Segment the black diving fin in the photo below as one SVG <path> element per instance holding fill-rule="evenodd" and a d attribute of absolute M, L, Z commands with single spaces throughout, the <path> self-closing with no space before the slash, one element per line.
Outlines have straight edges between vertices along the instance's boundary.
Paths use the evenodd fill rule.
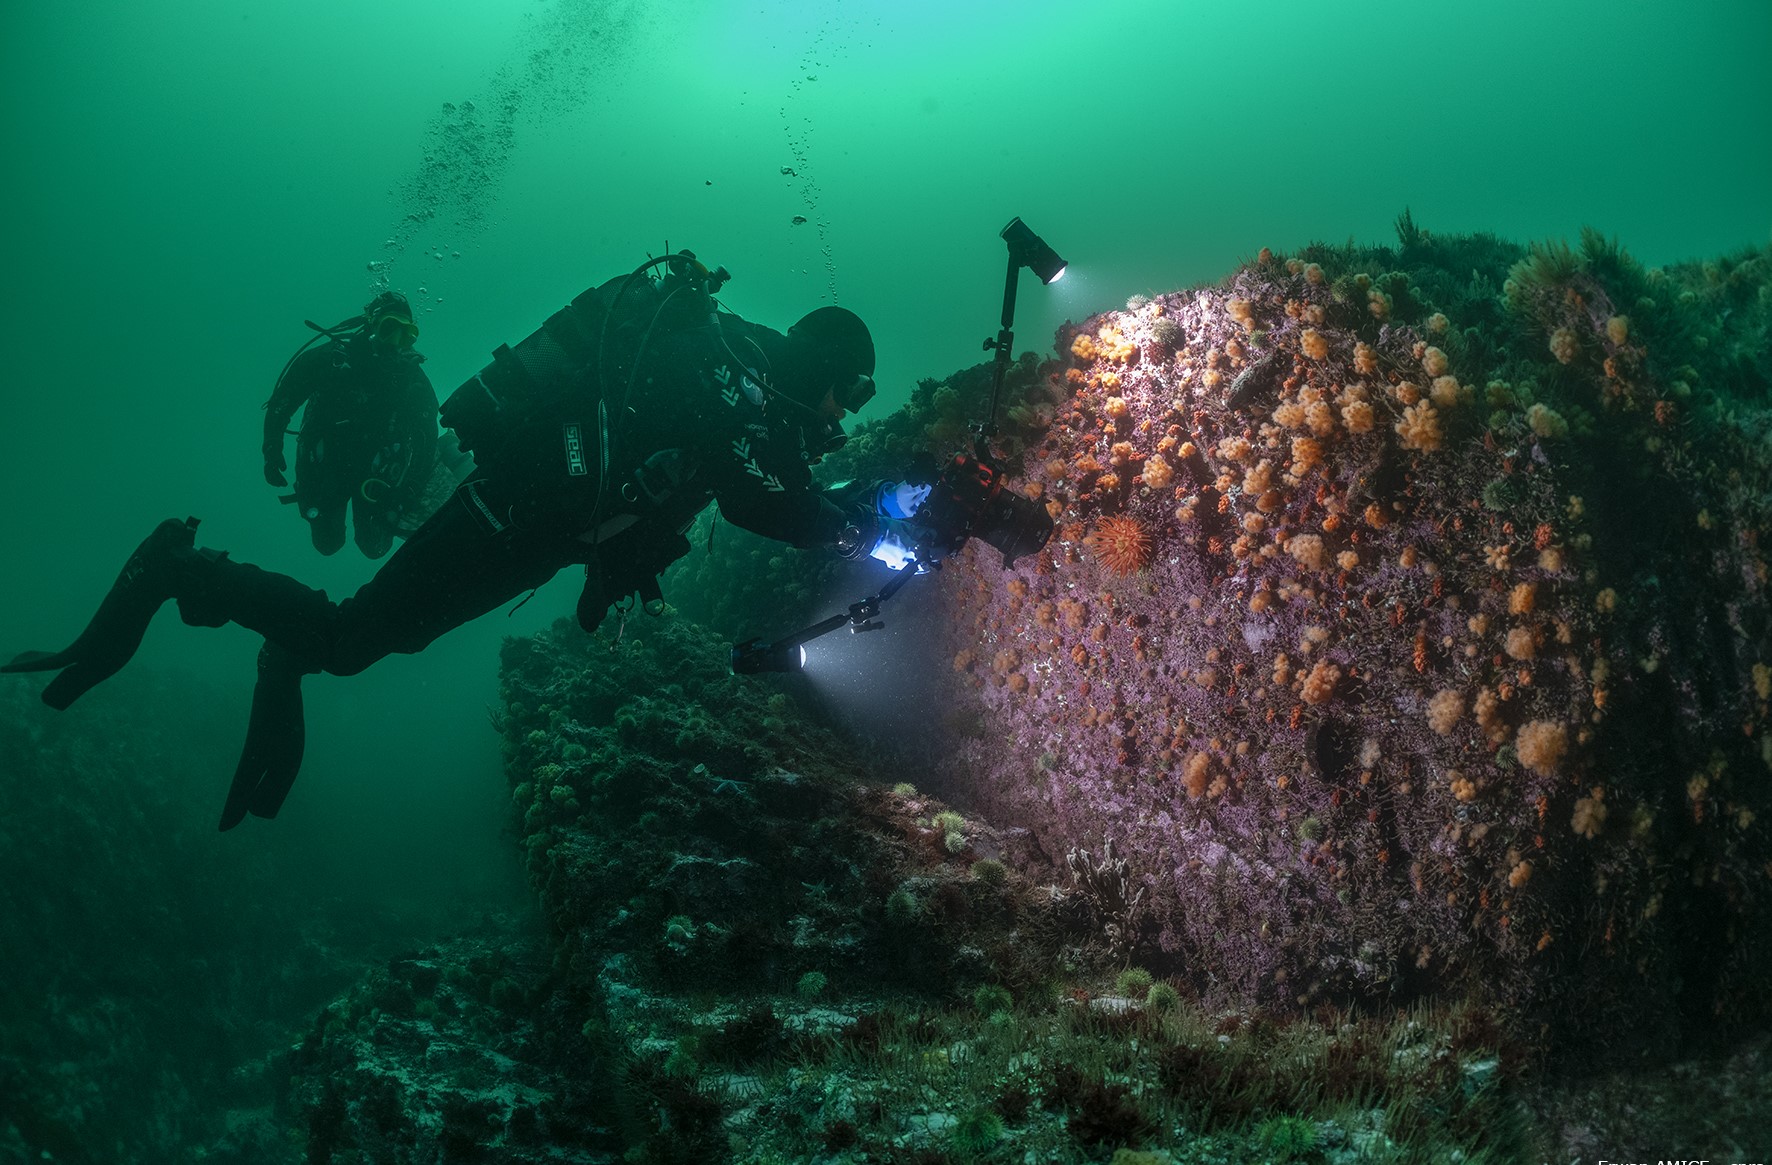
<path fill-rule="evenodd" d="M 305 729 L 300 681 L 305 670 L 291 654 L 267 641 L 261 650 L 246 739 L 221 816 L 219 830 L 231 830 L 249 814 L 270 819 L 277 815 L 299 772 L 305 744 Z"/>
<path fill-rule="evenodd" d="M 1 667 L 0 672 L 15 673 L 61 670 L 42 692 L 43 702 L 62 711 L 88 690 L 116 673 L 133 657 L 154 614 L 174 593 L 181 559 L 193 550 L 198 518 L 164 520 L 133 552 L 87 627 L 74 642 L 60 652 L 23 652 Z"/>

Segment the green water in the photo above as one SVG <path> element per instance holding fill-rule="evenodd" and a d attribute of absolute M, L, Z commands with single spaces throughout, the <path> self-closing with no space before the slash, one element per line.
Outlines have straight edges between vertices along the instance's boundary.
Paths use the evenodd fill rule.
<path fill-rule="evenodd" d="M 1652 265 L 1763 244 L 1772 230 L 1772 5 L 1763 1 L 1271 4 L 717 0 L 388 0 L 375 4 L 137 0 L 13 0 L 0 9 L 0 334 L 9 360 L 0 388 L 0 654 L 59 646 L 82 626 L 132 545 L 167 515 L 203 517 L 202 542 L 346 596 L 375 569 L 352 549 L 319 559 L 304 526 L 260 479 L 259 408 L 309 318 L 327 324 L 352 314 L 383 283 L 413 296 L 439 397 L 581 290 L 671 245 L 730 268 L 729 308 L 779 328 L 820 303 L 841 302 L 870 321 L 879 351 L 880 414 L 905 401 L 915 382 L 973 364 L 996 326 L 1005 254 L 996 232 L 1019 214 L 1072 262 L 1065 280 L 1046 290 L 1022 280 L 1019 346 L 1047 351 L 1056 325 L 1143 294 L 1218 278 L 1264 245 L 1287 251 L 1313 240 L 1385 242 L 1402 208 L 1430 231 L 1487 231 L 1523 243 L 1600 227 Z M 141 776 L 204 808 L 176 831 L 155 815 L 108 820 L 109 833 L 67 823 L 66 866 L 10 874 L 0 904 L 13 919 L 87 903 L 40 937 L 40 951 L 0 951 L 34 993 L 64 955 L 103 972 L 105 944 L 192 946 L 194 984 L 234 961 L 309 964 L 311 983 L 264 989 L 266 1015 L 300 1024 L 358 938 L 339 937 L 326 960 L 262 934 L 313 901 L 369 930 L 387 902 L 418 900 L 456 920 L 528 897 L 508 838 L 496 736 L 487 726 L 501 636 L 530 633 L 572 609 L 577 580 L 563 576 L 514 614 L 494 613 L 412 657 L 390 657 L 359 678 L 308 680 L 308 750 L 302 778 L 280 819 L 212 832 L 246 710 L 257 639 L 238 628 L 198 632 L 163 612 L 134 665 L 142 677 L 172 676 L 161 729 L 192 758 Z M 135 675 L 81 704 L 83 748 L 104 748 L 109 724 L 139 740 L 154 681 Z M 256 920 L 235 901 L 260 885 L 291 891 Z M 0 1018 L 41 1015 L 41 998 L 0 989 Z M 221 1015 L 192 1025 L 202 1039 L 241 1020 Z M 90 836 L 137 850 L 84 853 Z M 153 899 L 186 882 L 187 901 Z"/>
<path fill-rule="evenodd" d="M 318 560 L 302 525 L 259 480 L 259 406 L 309 318 L 328 323 L 354 313 L 382 279 L 420 305 L 426 366 L 441 396 L 577 292 L 664 248 L 688 246 L 733 272 L 728 306 L 779 328 L 818 303 L 841 302 L 870 320 L 879 350 L 880 412 L 905 400 L 914 381 L 974 363 L 996 323 L 1004 260 L 997 230 L 1019 213 L 1073 263 L 1060 285 L 1021 292 L 1020 344 L 1045 351 L 1055 326 L 1126 298 L 1215 278 L 1261 247 L 1386 237 L 1404 206 L 1430 231 L 1488 231 L 1523 242 L 1599 226 L 1652 265 L 1765 242 L 1772 227 L 1772 7 L 1758 0 L 1691 3 L 1334 4 L 791 2 L 687 0 L 333 4 L 13 0 L 0 18 L 4 183 L 0 317 L 8 357 L 0 467 L 7 547 L 0 557 L 0 653 L 54 645 L 80 627 L 130 547 L 161 517 L 199 514 L 207 543 L 346 595 L 374 569 L 351 550 Z M 309 759 L 286 813 L 220 843 L 273 849 L 309 876 L 363 895 L 416 888 L 497 899 L 516 883 L 495 823 L 502 799 L 486 719 L 499 636 L 531 631 L 570 609 L 576 586 L 562 579 L 513 616 L 494 614 L 412 658 L 392 657 L 358 679 L 309 682 Z M 244 631 L 191 631 L 162 614 L 139 664 L 191 672 L 245 704 L 256 641 Z M 178 778 L 212 785 L 217 805 L 228 774 L 204 769 Z"/>

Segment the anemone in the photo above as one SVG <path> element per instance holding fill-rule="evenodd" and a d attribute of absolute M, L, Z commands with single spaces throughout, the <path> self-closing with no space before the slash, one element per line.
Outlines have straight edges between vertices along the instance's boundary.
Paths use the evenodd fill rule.
<path fill-rule="evenodd" d="M 1526 315 L 1539 293 L 1562 287 L 1583 270 L 1583 259 L 1562 239 L 1531 243 L 1526 257 L 1516 262 L 1510 270 L 1504 286 L 1504 294 L 1509 308 Z"/>
<path fill-rule="evenodd" d="M 978 1152 L 991 1148 L 1001 1140 L 1004 1134 L 1004 1125 L 1001 1117 L 987 1109 L 976 1109 L 960 1117 L 950 1132 L 950 1138 L 955 1148 L 965 1152 Z"/>

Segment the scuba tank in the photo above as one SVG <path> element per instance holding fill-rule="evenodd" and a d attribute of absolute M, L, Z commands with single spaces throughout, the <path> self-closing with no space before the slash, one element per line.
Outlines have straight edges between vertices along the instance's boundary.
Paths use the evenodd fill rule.
<path fill-rule="evenodd" d="M 631 401 L 655 337 L 716 325 L 714 295 L 730 277 L 723 267 L 711 271 L 687 250 L 647 260 L 632 271 L 585 291 L 516 345 L 500 345 L 487 365 L 450 394 L 441 407 L 441 423 L 490 475 L 468 481 L 459 495 L 488 532 L 550 520 L 580 537 L 586 576 L 577 611 L 580 624 L 589 632 L 613 609 L 624 625 L 637 595 L 641 609 L 656 615 L 664 608 L 657 575 L 691 548 L 683 532 L 700 506 L 674 494 L 691 470 L 681 464 L 681 450 L 627 450 Z M 612 468 L 635 476 L 612 489 Z"/>
<path fill-rule="evenodd" d="M 272 399 L 280 390 L 290 371 L 302 355 L 311 347 L 322 340 L 335 340 L 361 329 L 366 322 L 366 316 L 359 314 L 330 327 L 324 327 L 311 320 L 304 319 L 303 324 L 316 333 L 296 349 L 284 366 L 273 386 Z"/>
<path fill-rule="evenodd" d="M 483 464 L 496 459 L 515 431 L 542 412 L 567 404 L 567 397 L 593 398 L 613 383 L 624 398 L 653 331 L 661 322 L 668 328 L 706 322 L 712 315 L 711 297 L 728 277 L 723 268 L 711 273 L 687 251 L 648 260 L 633 271 L 585 291 L 515 346 L 501 345 L 493 352 L 491 362 L 451 393 L 441 407 L 442 424 L 456 432 L 462 448 Z M 649 269 L 667 264 L 667 275 L 659 281 L 648 276 Z"/>
<path fill-rule="evenodd" d="M 315 333 L 300 345 L 291 355 L 277 376 L 270 396 L 261 408 L 269 410 L 279 398 L 291 372 L 304 355 L 316 344 L 326 340 L 332 351 L 331 361 L 335 372 L 346 366 L 346 342 L 362 335 L 370 319 L 370 312 L 385 299 L 394 296 L 403 304 L 406 298 L 399 293 L 383 292 L 363 313 L 355 315 L 329 327 L 322 326 L 309 319 L 303 319 L 304 325 Z M 300 436 L 300 432 L 284 429 L 283 436 Z M 280 500 L 288 503 L 292 498 L 286 497 Z"/>
<path fill-rule="evenodd" d="M 714 293 L 730 277 L 723 268 L 711 271 L 687 250 L 647 260 L 633 271 L 585 291 L 516 345 L 503 344 L 493 352 L 491 362 L 453 391 L 441 406 L 440 420 L 481 468 L 492 470 L 507 481 L 499 483 L 527 495 L 527 505 L 588 515 L 607 492 L 610 461 L 621 440 L 621 421 L 654 335 L 712 323 Z M 649 274 L 660 265 L 667 269 L 662 279 Z"/>
<path fill-rule="evenodd" d="M 303 319 L 303 324 L 315 333 L 301 344 L 288 359 L 275 380 L 271 394 L 260 408 L 269 411 L 280 397 L 291 371 L 306 353 L 316 344 L 324 341 L 336 346 L 345 338 L 359 332 L 367 322 L 366 314 L 358 314 L 329 327 L 322 326 L 309 319 Z M 300 432 L 280 427 L 276 447 L 280 459 L 283 441 L 290 436 L 300 436 Z M 278 498 L 281 504 L 294 504 L 297 500 L 297 493 L 293 491 Z M 297 460 L 297 479 L 301 462 L 300 450 L 298 445 Z M 268 459 L 272 448 L 267 437 L 266 454 Z"/>
<path fill-rule="evenodd" d="M 383 291 L 361 313 L 328 327 L 304 319 L 312 334 L 286 361 L 263 408 L 273 412 L 266 438 L 267 464 L 284 437 L 297 435 L 295 489 L 278 500 L 304 505 L 304 518 L 315 516 L 308 507 L 317 489 L 327 497 L 343 488 L 359 507 L 377 512 L 381 521 L 406 534 L 436 508 L 419 510 L 436 467 L 431 450 L 436 415 L 419 416 L 419 397 L 408 396 L 408 364 L 422 364 L 425 359 L 410 347 L 418 331 L 410 319 L 410 306 L 401 293 Z M 299 409 L 305 409 L 299 432 L 272 424 Z M 294 375 L 306 377 L 300 399 L 283 399 Z M 403 339 L 388 328 L 400 326 L 411 334 Z M 340 474 L 360 475 L 361 481 L 345 481 Z"/>

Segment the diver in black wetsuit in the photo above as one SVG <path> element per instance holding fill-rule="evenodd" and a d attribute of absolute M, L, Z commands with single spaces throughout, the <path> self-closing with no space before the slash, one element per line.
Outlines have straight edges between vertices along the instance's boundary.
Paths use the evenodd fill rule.
<path fill-rule="evenodd" d="M 371 560 L 386 555 L 407 514 L 419 504 L 437 456 L 437 399 L 414 345 L 419 333 L 407 298 L 392 290 L 375 296 L 359 319 L 322 332 L 325 344 L 304 348 L 287 364 L 264 408 L 263 458 L 266 483 L 286 487 L 285 428 L 298 410 L 304 410 L 298 441 L 294 490 L 282 500 L 293 502 L 310 526 L 313 545 L 323 555 L 335 554 L 344 544 L 346 507 L 350 507 L 356 545 Z"/>
<path fill-rule="evenodd" d="M 355 674 L 389 653 L 418 653 L 439 636 L 540 585 L 568 564 L 586 565 L 579 621 L 594 630 L 611 606 L 636 593 L 649 608 L 660 604 L 656 575 L 690 548 L 682 531 L 711 500 L 736 525 L 802 547 L 825 546 L 858 558 L 901 535 L 902 523 L 874 508 L 879 491 L 831 495 L 814 488 L 809 466 L 843 440 L 840 419 L 873 396 L 874 348 L 865 324 L 845 308 L 820 307 L 782 334 L 719 309 L 712 298 L 724 278 L 683 251 L 587 291 L 515 348 L 501 347 L 490 364 L 449 398 L 442 416 L 476 458 L 478 469 L 355 594 L 339 602 L 290 578 L 194 546 L 196 520 L 167 519 L 137 548 L 86 630 L 63 652 L 20 654 L 0 672 L 60 670 L 42 696 L 61 709 L 130 660 L 153 613 L 171 597 L 189 625 L 240 624 L 265 636 L 247 741 L 220 823 L 228 830 L 248 814 L 275 816 L 299 769 L 304 735 L 299 686 L 303 673 Z M 669 264 L 662 280 L 648 271 Z"/>

